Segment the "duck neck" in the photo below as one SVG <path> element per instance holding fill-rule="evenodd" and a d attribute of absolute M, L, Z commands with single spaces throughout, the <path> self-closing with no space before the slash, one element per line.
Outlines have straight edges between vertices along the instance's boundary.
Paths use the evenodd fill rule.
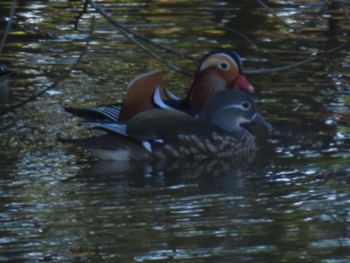
<path fill-rule="evenodd" d="M 191 110 L 195 112 L 199 112 L 206 101 L 208 97 L 219 91 L 226 90 L 225 83 L 219 76 L 212 74 L 211 75 L 209 71 L 205 71 L 197 74 L 196 75 L 192 84 L 189 92 L 185 100 L 185 103 L 190 106 Z"/>

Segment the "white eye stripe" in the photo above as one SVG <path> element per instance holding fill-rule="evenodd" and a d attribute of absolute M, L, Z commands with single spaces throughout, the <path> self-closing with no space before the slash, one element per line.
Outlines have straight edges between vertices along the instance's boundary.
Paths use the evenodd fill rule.
<path fill-rule="evenodd" d="M 219 56 L 223 57 L 227 59 L 233 63 L 236 64 L 236 63 L 232 57 L 224 53 L 219 53 L 217 54 L 218 58 Z"/>
<path fill-rule="evenodd" d="M 235 109 L 248 110 L 251 108 L 251 104 L 248 102 L 244 102 L 240 104 L 235 104 L 229 105 L 225 107 L 224 106 L 221 110 Z M 250 106 L 246 107 L 248 106 L 244 106 L 244 104 L 248 104 Z"/>
<path fill-rule="evenodd" d="M 228 55 L 224 53 L 216 53 L 204 60 L 201 65 L 200 70 L 201 71 L 209 67 L 210 66 L 216 65 L 220 68 L 221 68 L 220 65 L 222 63 L 226 63 L 229 65 L 231 63 L 239 67 L 234 59 Z"/>
<path fill-rule="evenodd" d="M 232 104 L 234 105 L 230 105 L 222 108 L 221 110 L 237 109 L 242 109 L 242 106 L 240 105 Z"/>

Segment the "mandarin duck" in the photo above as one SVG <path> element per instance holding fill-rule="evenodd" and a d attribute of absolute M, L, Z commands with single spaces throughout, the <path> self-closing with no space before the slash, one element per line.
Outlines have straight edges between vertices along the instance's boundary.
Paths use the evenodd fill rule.
<path fill-rule="evenodd" d="M 66 111 L 83 118 L 99 120 L 106 119 L 114 121 L 126 121 L 136 114 L 143 111 L 154 107 L 152 97 L 156 87 L 160 87 L 160 94 L 162 99 L 173 108 L 192 114 L 196 114 L 201 108 L 209 97 L 217 92 L 227 89 L 241 89 L 250 92 L 254 91 L 253 86 L 248 82 L 243 74 L 243 68 L 240 56 L 236 52 L 222 51 L 214 51 L 203 57 L 198 64 L 197 70 L 194 76 L 193 82 L 185 99 L 181 100 L 164 88 L 162 73 L 158 70 L 137 76 L 129 83 L 126 95 L 121 103 L 103 106 L 94 106 L 86 109 L 66 107 Z"/>
<path fill-rule="evenodd" d="M 104 130 L 106 134 L 99 136 L 83 139 L 66 139 L 60 141 L 88 149 L 100 159 L 119 160 L 141 160 L 164 159 L 189 159 L 226 158 L 239 163 L 250 163 L 254 158 L 256 149 L 254 138 L 249 131 L 240 126 L 245 123 L 256 123 L 270 129 L 271 125 L 258 114 L 256 106 L 252 98 L 243 92 L 231 90 L 223 90 L 209 97 L 197 115 L 193 116 L 172 108 L 153 108 L 137 114 L 125 122 L 103 121 L 86 121 L 81 124 L 94 128 Z"/>

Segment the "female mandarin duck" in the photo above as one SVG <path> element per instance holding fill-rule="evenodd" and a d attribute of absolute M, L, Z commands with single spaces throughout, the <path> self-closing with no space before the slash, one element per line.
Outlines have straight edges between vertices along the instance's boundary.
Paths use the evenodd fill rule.
<path fill-rule="evenodd" d="M 252 99 L 246 94 L 239 91 L 229 90 L 223 90 L 208 98 L 197 115 L 193 116 L 171 108 L 153 108 L 137 114 L 125 122 L 87 121 L 82 124 L 95 128 L 104 130 L 108 133 L 101 136 L 84 139 L 61 140 L 65 142 L 72 143 L 77 146 L 87 148 L 101 159 L 118 160 L 139 160 L 166 159 L 204 159 L 209 157 L 226 158 L 242 163 L 247 163 L 253 161 L 255 154 L 255 144 L 253 136 L 240 124 L 255 122 L 267 128 L 271 128 L 270 124 L 259 115 Z"/>
<path fill-rule="evenodd" d="M 104 106 L 97 106 L 85 109 L 67 107 L 66 111 L 87 119 L 107 119 L 115 121 L 126 121 L 136 114 L 143 111 L 154 107 L 152 99 L 156 87 L 160 88 L 161 98 L 167 103 L 173 107 L 186 112 L 194 114 L 200 110 L 208 98 L 210 96 L 220 91 L 228 89 L 241 89 L 249 92 L 253 92 L 254 88 L 246 79 L 243 74 L 243 69 L 240 56 L 236 52 L 222 51 L 214 51 L 203 57 L 199 63 L 193 82 L 187 95 L 184 100 L 180 100 L 173 95 L 164 88 L 162 74 L 160 71 L 155 71 L 138 76 L 129 83 L 126 95 L 122 103 Z"/>

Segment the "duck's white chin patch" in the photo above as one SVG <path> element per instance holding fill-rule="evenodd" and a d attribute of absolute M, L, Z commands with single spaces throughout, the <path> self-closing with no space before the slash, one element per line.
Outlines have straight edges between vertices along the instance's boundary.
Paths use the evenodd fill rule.
<path fill-rule="evenodd" d="M 120 149 L 116 150 L 112 150 L 96 149 L 90 149 L 91 152 L 97 157 L 102 160 L 108 160 L 121 161 L 125 161 L 130 160 L 130 152 L 127 150 Z"/>

